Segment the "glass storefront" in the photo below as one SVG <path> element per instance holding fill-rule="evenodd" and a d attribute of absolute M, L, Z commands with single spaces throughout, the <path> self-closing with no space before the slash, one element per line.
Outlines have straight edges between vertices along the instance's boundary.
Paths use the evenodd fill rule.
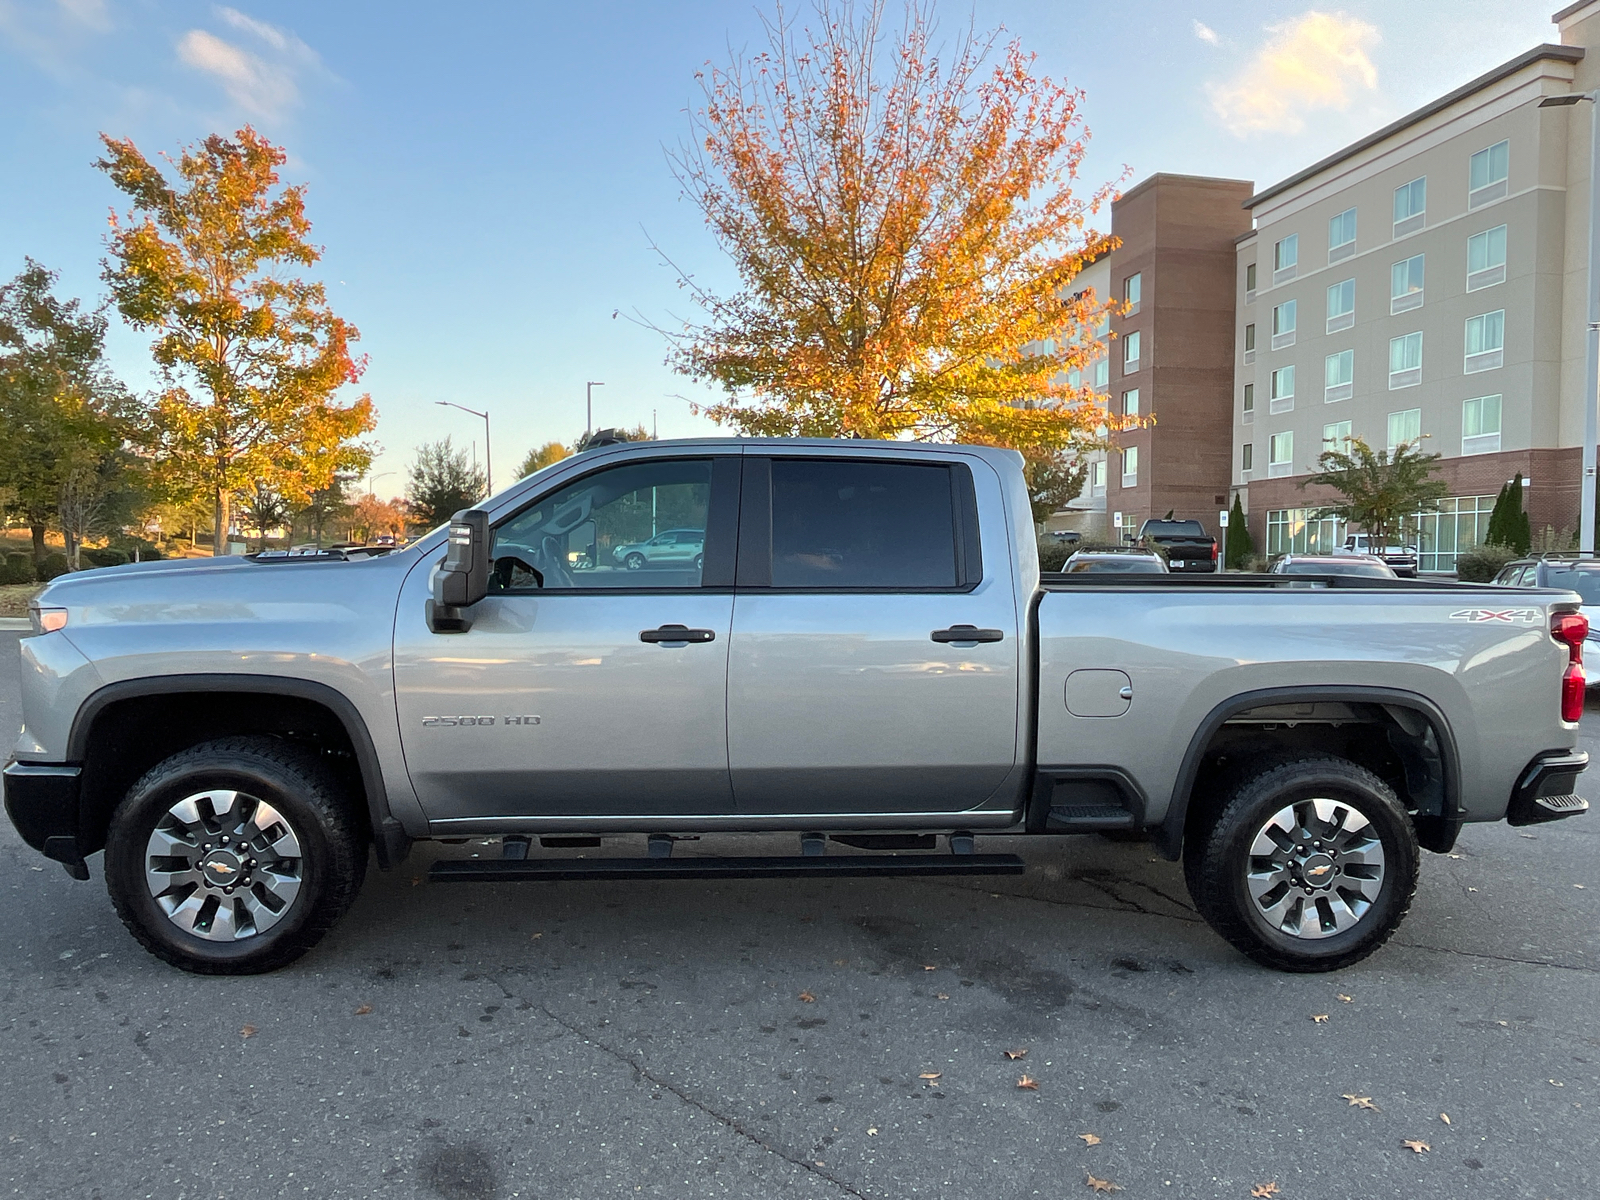
<path fill-rule="evenodd" d="M 1455 571 L 1456 556 L 1481 544 L 1488 531 L 1489 516 L 1496 500 L 1495 496 L 1448 497 L 1440 502 L 1438 511 L 1419 514 L 1406 522 L 1406 542 L 1417 545 L 1419 553 L 1418 573 L 1447 573 Z"/>
<path fill-rule="evenodd" d="M 1307 514 L 1316 510 L 1297 509 L 1269 510 L 1267 514 L 1267 555 L 1274 556 L 1287 553 L 1304 554 L 1331 553 L 1341 547 L 1345 533 L 1345 521 L 1335 518 L 1310 519 Z"/>

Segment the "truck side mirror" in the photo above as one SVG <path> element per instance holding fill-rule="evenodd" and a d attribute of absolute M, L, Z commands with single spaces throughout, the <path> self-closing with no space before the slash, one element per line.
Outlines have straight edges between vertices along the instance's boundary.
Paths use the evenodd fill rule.
<path fill-rule="evenodd" d="M 478 603 L 487 594 L 490 572 L 488 514 L 479 508 L 457 511 L 450 523 L 447 553 L 434 578 L 434 596 L 428 605 L 428 623 L 434 632 L 464 632 L 470 628 L 471 621 L 463 611 Z"/>

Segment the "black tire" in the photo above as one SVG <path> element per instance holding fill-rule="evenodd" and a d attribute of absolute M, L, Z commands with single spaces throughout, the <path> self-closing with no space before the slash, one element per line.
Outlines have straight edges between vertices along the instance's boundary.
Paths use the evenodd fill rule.
<path fill-rule="evenodd" d="M 625 568 L 632 571 L 642 569 L 647 561 L 642 554 L 636 553 L 631 553 L 625 559 Z"/>
<path fill-rule="evenodd" d="M 700 572 L 703 568 L 703 554 L 696 554 L 693 560 L 693 569 Z"/>
<path fill-rule="evenodd" d="M 112 816 L 107 835 L 105 866 L 108 891 L 123 923 L 148 951 L 170 964 L 195 973 L 213 975 L 253 974 L 274 970 L 292 962 L 316 944 L 342 918 L 360 890 L 368 861 L 364 830 L 334 774 L 310 752 L 268 737 L 230 737 L 197 745 L 159 763 L 135 783 Z M 236 936 L 235 940 L 215 940 L 189 931 L 169 917 L 146 880 L 147 848 L 158 826 L 184 798 L 210 791 L 232 791 L 272 806 L 296 841 L 298 854 L 293 861 L 297 887 L 291 899 L 267 917 L 275 922 L 268 928 Z M 188 895 L 213 895 L 221 904 L 234 902 L 198 886 Z"/>
<path fill-rule="evenodd" d="M 1235 783 L 1216 812 L 1185 838 L 1184 867 L 1188 889 L 1200 913 L 1221 936 L 1258 963 L 1288 972 L 1327 972 L 1359 962 L 1384 944 L 1406 916 L 1415 891 L 1420 855 L 1414 825 L 1392 789 L 1373 773 L 1343 758 L 1316 756 L 1271 765 Z M 1309 817 L 1301 833 L 1311 838 L 1303 845 L 1280 825 L 1273 828 L 1296 848 L 1284 850 L 1276 837 L 1267 849 L 1289 865 L 1271 872 L 1275 859 L 1252 857 L 1252 846 L 1284 809 Z M 1315 813 L 1314 800 L 1324 800 L 1363 816 L 1370 827 L 1368 838 L 1353 819 L 1335 819 L 1356 832 L 1339 832 Z M 1309 923 L 1309 936 L 1287 932 L 1266 915 L 1271 911 Z M 1331 872 L 1329 884 L 1311 888 L 1310 872 Z M 1251 892 L 1251 880 L 1266 890 L 1259 901 Z M 1373 855 L 1366 843 L 1375 842 L 1381 853 Z M 1354 917 L 1348 927 L 1337 927 L 1346 916 Z M 1282 908 L 1268 909 L 1275 894 Z"/>

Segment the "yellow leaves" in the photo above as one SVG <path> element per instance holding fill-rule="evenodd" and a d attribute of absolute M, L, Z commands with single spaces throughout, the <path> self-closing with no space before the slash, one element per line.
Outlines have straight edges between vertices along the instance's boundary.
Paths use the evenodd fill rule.
<path fill-rule="evenodd" d="M 1275 1181 L 1253 1186 L 1250 1195 L 1255 1198 L 1271 1197 L 1280 1194 L 1280 1189 Z"/>
<path fill-rule="evenodd" d="M 1076 1136 L 1085 1142 L 1087 1146 L 1094 1146 L 1100 1144 L 1102 1140 L 1099 1136 L 1093 1133 L 1083 1133 Z"/>
<path fill-rule="evenodd" d="M 1343 1094 L 1342 1097 L 1348 1101 L 1348 1106 L 1357 1107 L 1369 1111 L 1381 1111 L 1370 1096 L 1358 1096 L 1354 1094 Z"/>
<path fill-rule="evenodd" d="M 1091 1174 L 1087 1175 L 1086 1185 L 1095 1192 L 1110 1192 L 1124 1190 L 1119 1186 L 1104 1179 L 1100 1179 Z"/>
<path fill-rule="evenodd" d="M 1312 1015 L 1310 1019 L 1315 1023 L 1320 1024 L 1328 1022 L 1330 1018 L 1330 1014 L 1325 1013 Z"/>
<path fill-rule="evenodd" d="M 1337 999 L 1344 1003 L 1351 1003 L 1355 1000 L 1352 995 L 1340 993 L 1341 994 L 1337 994 Z"/>
<path fill-rule="evenodd" d="M 1431 1146 L 1427 1141 L 1419 1139 L 1407 1139 L 1402 1141 L 1402 1146 L 1412 1151 L 1416 1154 L 1420 1154 L 1431 1151 Z"/>

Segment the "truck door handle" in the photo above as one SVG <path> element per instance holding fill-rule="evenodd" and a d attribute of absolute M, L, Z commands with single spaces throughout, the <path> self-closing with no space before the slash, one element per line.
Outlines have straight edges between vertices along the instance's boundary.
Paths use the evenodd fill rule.
<path fill-rule="evenodd" d="M 646 643 L 708 643 L 715 640 L 715 631 L 708 629 L 693 629 L 677 624 L 667 624 L 652 630 L 644 630 L 639 633 L 640 641 Z"/>
<path fill-rule="evenodd" d="M 970 625 L 956 625 L 943 630 L 936 630 L 931 633 L 931 640 L 937 643 L 991 643 L 1003 640 L 1004 634 L 1003 630 L 980 628 Z"/>

